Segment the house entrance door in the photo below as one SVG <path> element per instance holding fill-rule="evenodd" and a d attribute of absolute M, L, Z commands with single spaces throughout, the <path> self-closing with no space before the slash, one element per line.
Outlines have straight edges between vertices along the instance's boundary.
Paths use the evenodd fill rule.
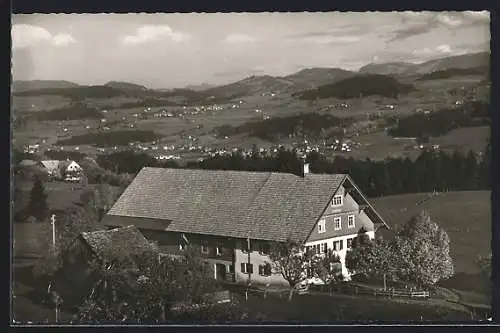
<path fill-rule="evenodd" d="M 219 264 L 215 264 L 215 276 L 217 280 L 225 280 L 226 278 L 226 265 L 217 263 Z"/>

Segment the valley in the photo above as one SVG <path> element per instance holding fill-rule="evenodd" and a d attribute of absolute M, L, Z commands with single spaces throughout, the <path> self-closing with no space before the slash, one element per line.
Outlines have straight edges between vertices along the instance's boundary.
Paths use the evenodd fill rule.
<path fill-rule="evenodd" d="M 416 137 L 398 138 L 389 136 L 387 130 L 402 118 L 419 113 L 431 114 L 443 109 L 459 109 L 464 103 L 476 101 L 488 102 L 489 85 L 484 80 L 484 72 L 472 71 L 463 74 L 467 58 L 462 55 L 458 62 L 456 57 L 421 64 L 418 69 L 409 65 L 379 65 L 363 68 L 358 72 L 327 68 L 305 69 L 285 77 L 255 76 L 230 84 L 201 90 L 182 89 L 154 90 L 136 84 L 113 81 L 101 86 L 83 86 L 64 81 L 14 82 L 13 105 L 13 116 L 20 125 L 15 128 L 13 142 L 18 149 L 24 149 L 28 146 L 37 146 L 38 150 L 77 151 L 92 156 L 108 152 L 133 149 L 158 157 L 174 156 L 178 159 L 187 161 L 201 158 L 217 151 L 229 153 L 236 150 L 247 151 L 256 145 L 260 149 L 272 153 L 278 145 L 310 151 L 320 151 L 328 156 L 338 155 L 359 158 L 416 157 L 423 146 Z M 439 147 L 447 151 L 459 150 L 480 152 L 479 147 L 485 146 L 489 130 L 487 125 L 458 129 L 427 139 L 426 147 Z M 290 123 L 289 118 L 311 115 L 344 119 L 343 125 L 317 126 L 315 133 L 322 133 L 311 138 L 301 131 L 300 123 Z M 266 122 L 274 122 L 278 129 L 282 126 L 293 126 L 284 133 L 276 133 L 265 138 L 256 136 L 243 130 L 234 135 L 216 135 L 221 127 L 246 128 L 245 124 L 261 125 L 265 132 Z M 486 67 L 484 55 L 471 54 L 469 58 L 469 68 Z M 430 75 L 444 70 L 452 73 L 443 78 Z M 458 66 L 456 77 L 446 65 L 447 60 L 450 66 Z M 350 148 L 341 149 L 345 140 Z"/>

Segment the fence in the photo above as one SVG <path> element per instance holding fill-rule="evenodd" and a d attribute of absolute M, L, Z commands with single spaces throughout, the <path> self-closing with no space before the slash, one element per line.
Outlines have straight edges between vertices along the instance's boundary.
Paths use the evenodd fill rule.
<path fill-rule="evenodd" d="M 341 288 L 340 292 L 349 294 L 360 295 L 372 296 L 377 297 L 391 297 L 414 298 L 421 298 L 425 299 L 430 297 L 430 293 L 427 291 L 419 291 L 391 289 L 387 290 L 379 289 L 372 289 L 355 286 L 351 286 L 347 287 Z"/>

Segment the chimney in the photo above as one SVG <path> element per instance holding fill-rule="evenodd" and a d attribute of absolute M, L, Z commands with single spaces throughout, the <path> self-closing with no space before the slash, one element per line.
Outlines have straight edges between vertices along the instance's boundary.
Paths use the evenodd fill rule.
<path fill-rule="evenodd" d="M 303 175 L 306 176 L 304 175 L 309 174 L 309 164 L 307 163 L 305 163 L 303 167 Z"/>

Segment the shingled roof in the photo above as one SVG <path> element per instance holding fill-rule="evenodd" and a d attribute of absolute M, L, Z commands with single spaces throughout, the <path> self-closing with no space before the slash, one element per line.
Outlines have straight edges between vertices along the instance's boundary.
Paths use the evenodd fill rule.
<path fill-rule="evenodd" d="M 127 256 L 139 256 L 147 252 L 156 250 L 156 246 L 146 239 L 136 226 L 131 225 L 109 230 L 102 230 L 90 232 L 82 232 L 80 235 L 95 255 L 102 260 L 107 261 L 112 261 L 124 259 Z"/>
<path fill-rule="evenodd" d="M 123 216 L 141 228 L 141 217 L 149 228 L 156 224 L 160 230 L 215 235 L 229 237 L 283 241 L 289 238 L 297 240 L 305 240 L 334 194 L 347 176 L 343 174 L 307 174 L 303 177 L 285 173 L 155 168 L 145 167 L 139 173 L 105 217 L 104 223 L 114 225 Z"/>

